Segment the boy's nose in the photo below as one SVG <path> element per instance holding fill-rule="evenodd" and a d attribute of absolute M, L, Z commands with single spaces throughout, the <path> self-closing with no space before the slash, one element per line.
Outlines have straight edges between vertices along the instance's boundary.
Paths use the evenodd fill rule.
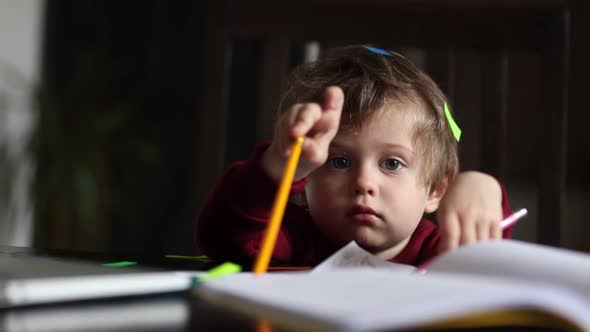
<path fill-rule="evenodd" d="M 370 195 L 372 196 L 376 194 L 376 184 L 373 176 L 371 176 L 370 171 L 364 167 L 359 169 L 354 186 L 354 191 L 355 195 Z"/>

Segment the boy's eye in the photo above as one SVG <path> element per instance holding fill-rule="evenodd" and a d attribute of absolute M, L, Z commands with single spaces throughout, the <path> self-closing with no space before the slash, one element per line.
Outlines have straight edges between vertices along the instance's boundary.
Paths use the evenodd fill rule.
<path fill-rule="evenodd" d="M 385 169 L 393 171 L 399 169 L 402 165 L 399 160 L 389 158 L 391 159 L 386 159 L 386 160 L 382 162 L 382 167 L 386 168 Z"/>
<path fill-rule="evenodd" d="M 334 157 L 329 161 L 332 166 L 337 169 L 343 169 L 349 167 L 351 163 L 349 159 L 344 157 Z"/>

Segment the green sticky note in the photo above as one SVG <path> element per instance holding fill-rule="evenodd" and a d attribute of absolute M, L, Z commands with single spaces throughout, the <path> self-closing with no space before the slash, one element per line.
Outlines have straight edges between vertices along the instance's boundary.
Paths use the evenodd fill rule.
<path fill-rule="evenodd" d="M 447 103 L 445 101 L 444 105 L 444 109 L 445 115 L 448 121 L 454 136 L 457 141 L 459 141 L 461 136 L 461 130 L 454 120 L 451 114 Z"/>
<path fill-rule="evenodd" d="M 136 265 L 137 263 L 138 262 L 126 261 L 118 261 L 120 262 L 115 262 L 102 264 L 103 266 L 112 267 L 122 267 Z"/>
<path fill-rule="evenodd" d="M 240 272 L 242 269 L 240 265 L 230 262 L 226 262 L 209 270 L 204 274 L 198 277 L 196 281 L 199 282 L 203 282 L 214 279 L 219 278 L 231 274 Z"/>

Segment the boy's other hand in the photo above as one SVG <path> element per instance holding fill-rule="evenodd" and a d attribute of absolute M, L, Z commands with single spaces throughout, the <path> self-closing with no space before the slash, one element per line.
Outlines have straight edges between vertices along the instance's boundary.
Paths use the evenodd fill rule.
<path fill-rule="evenodd" d="M 484 240 L 495 239 L 500 239 L 502 235 L 500 224 L 503 215 L 501 206 L 502 194 L 500 186 L 496 179 L 489 175 L 479 172 L 472 171 L 460 173 L 449 187 L 443 198 L 437 211 L 437 218 L 441 234 L 438 249 L 440 253 L 454 249 L 458 246 Z"/>
<path fill-rule="evenodd" d="M 327 159 L 329 146 L 338 130 L 344 99 L 344 95 L 341 88 L 334 86 L 325 90 L 323 104 L 311 103 L 302 103 L 294 105 L 278 119 L 272 144 L 264 154 L 261 161 L 263 169 L 275 180 L 279 181 L 283 172 L 284 165 L 289 155 L 292 145 L 296 138 L 301 136 L 305 139 L 303 144 L 301 158 L 294 178 L 298 180 L 304 177 L 325 163 Z"/>

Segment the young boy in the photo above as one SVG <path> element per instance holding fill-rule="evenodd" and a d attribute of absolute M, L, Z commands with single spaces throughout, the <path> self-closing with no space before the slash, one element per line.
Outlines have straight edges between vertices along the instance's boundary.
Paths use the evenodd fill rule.
<path fill-rule="evenodd" d="M 408 60 L 399 54 L 363 46 L 352 46 L 336 50 L 331 56 L 311 64 L 302 65 L 293 72 L 279 107 L 281 114 L 277 122 L 273 142 L 258 145 L 251 159 L 233 164 L 211 192 L 197 221 L 197 242 L 203 252 L 214 258 L 231 260 L 244 264 L 252 263 L 258 252 L 284 166 L 294 139 L 302 135 L 305 139 L 291 194 L 295 198 L 287 207 L 272 258 L 272 264 L 316 265 L 344 245 L 353 240 L 361 247 L 383 259 L 403 264 L 420 265 L 440 252 L 475 241 L 499 238 L 503 235 L 498 225 L 503 217 L 511 213 L 505 191 L 495 179 L 478 171 L 458 174 L 457 143 L 444 112 L 445 96 L 428 76 Z M 437 211 L 438 226 L 422 216 Z"/>

